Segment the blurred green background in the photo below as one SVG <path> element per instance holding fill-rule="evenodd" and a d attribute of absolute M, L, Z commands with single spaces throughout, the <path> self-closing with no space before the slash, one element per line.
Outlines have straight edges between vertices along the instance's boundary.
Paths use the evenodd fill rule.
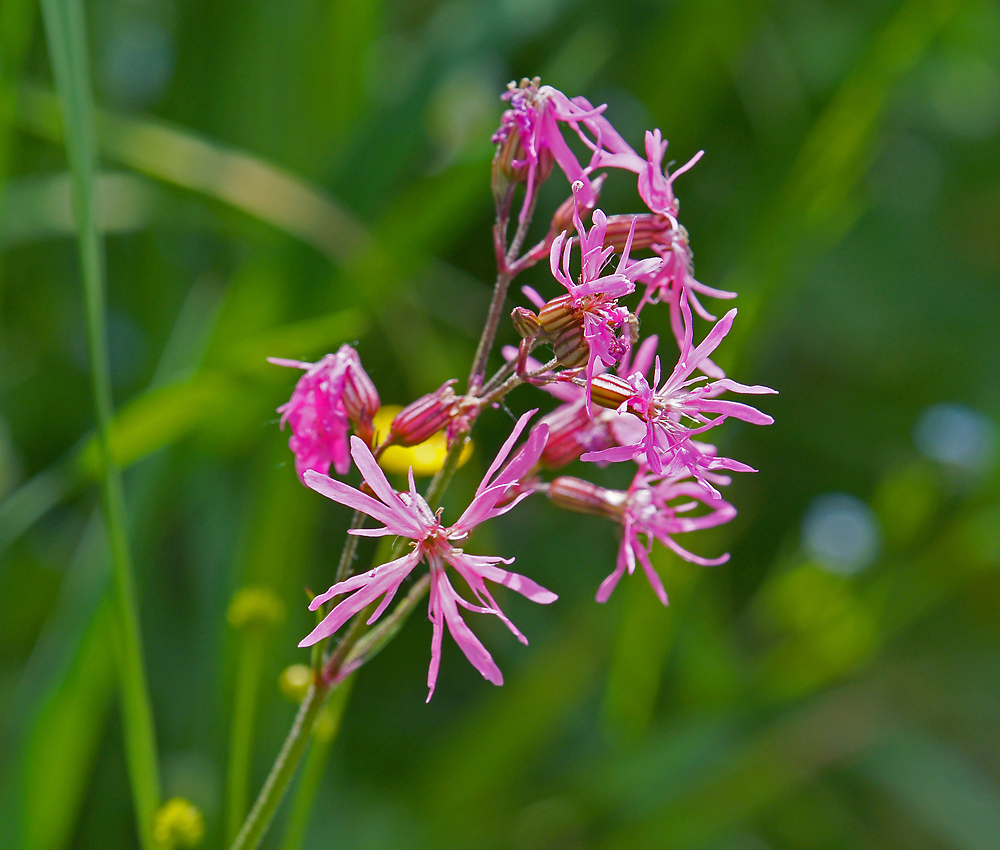
<path fill-rule="evenodd" d="M 486 684 L 447 640 L 437 694 L 424 706 L 430 627 L 421 613 L 358 677 L 305 834 L 304 848 L 885 848 L 1000 848 L 1000 487 L 997 450 L 1000 379 L 1000 10 L 988 0 L 710 0 L 605 2 L 433 0 L 97 0 L 86 4 L 101 143 L 101 216 L 107 236 L 110 342 L 116 403 L 115 451 L 123 462 L 165 796 L 184 795 L 205 812 L 205 847 L 221 847 L 235 672 L 253 645 L 260 654 L 249 793 L 257 791 L 296 710 L 277 688 L 279 671 L 308 657 L 294 646 L 311 625 L 303 589 L 329 586 L 348 513 L 299 486 L 273 409 L 288 398 L 295 376 L 264 361 L 266 355 L 311 359 L 353 341 L 386 403 L 404 403 L 467 371 L 492 287 L 490 160 L 505 82 L 528 75 L 598 103 L 633 146 L 646 128 L 661 127 L 677 162 L 708 152 L 676 185 L 702 282 L 739 291 L 740 316 L 719 360 L 735 379 L 780 389 L 760 405 L 777 420 L 767 429 L 726 425 L 720 446 L 761 471 L 733 482 L 736 522 L 682 541 L 699 553 L 733 552 L 729 564 L 705 570 L 655 550 L 672 605 L 662 610 L 641 575 L 626 581 L 604 607 L 592 595 L 615 561 L 615 528 L 535 500 L 481 531 L 469 548 L 517 557 L 517 568 L 561 595 L 556 606 L 534 606 L 512 593 L 499 600 L 533 643 L 525 650 L 496 622 L 472 621 L 506 674 L 501 690 Z M 81 292 L 64 151 L 41 18 L 32 0 L 2 0 L 0 22 L 0 821 L 4 841 L 33 850 L 136 846 L 111 655 L 109 575 L 101 534 Z M 288 614 L 279 629 L 249 637 L 226 625 L 228 602 L 243 585 L 272 587 Z M 485 418 L 447 504 L 454 517 L 511 424 L 503 411 Z M 608 213 L 638 210 L 634 181 L 612 174 L 601 201 Z M 542 222 L 566 192 L 558 173 L 542 195 Z M 540 395 L 525 387 L 508 399 L 514 414 L 539 404 Z M 670 335 L 665 314 L 647 310 L 643 331 Z M 284 808 L 265 846 L 286 848 Z M 524 280 L 554 293 L 540 268 Z"/>

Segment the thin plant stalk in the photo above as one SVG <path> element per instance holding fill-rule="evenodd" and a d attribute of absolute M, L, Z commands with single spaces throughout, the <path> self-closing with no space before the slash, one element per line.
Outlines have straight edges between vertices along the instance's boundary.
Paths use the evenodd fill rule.
<path fill-rule="evenodd" d="M 298 713 L 261 791 L 232 846 L 232 850 L 256 850 L 264 836 L 283 797 L 295 775 L 296 769 L 308 745 L 313 728 L 331 690 L 331 686 L 320 679 L 314 681 L 300 706 Z"/>
<path fill-rule="evenodd" d="M 353 677 L 348 677 L 333 693 L 326 708 L 318 717 L 299 781 L 292 799 L 281 850 L 299 850 L 307 830 L 312 810 L 330 753 L 337 736 L 353 683 Z"/>
<path fill-rule="evenodd" d="M 474 357 L 469 380 L 469 393 L 477 394 L 482 384 L 505 302 L 510 283 L 520 270 L 513 265 L 526 237 L 534 209 L 536 198 L 533 198 L 526 216 L 519 224 L 511 244 L 508 249 L 497 248 L 499 268 L 487 317 Z M 505 240 L 509 204 L 500 213 L 495 229 L 496 239 Z"/>
<path fill-rule="evenodd" d="M 81 0 L 42 0 L 42 9 L 50 55 L 66 131 L 66 147 L 73 184 L 73 201 L 83 282 L 89 358 L 97 423 L 98 443 L 102 461 L 102 503 L 113 568 L 116 649 L 126 752 L 140 840 L 145 850 L 154 850 L 153 820 L 160 801 L 160 786 L 153 718 L 146 680 L 132 565 L 126 528 L 124 497 L 120 470 L 111 455 L 109 434 L 113 410 L 106 328 L 104 252 L 96 218 L 95 176 L 97 169 L 97 146 L 87 53 L 85 18 Z"/>

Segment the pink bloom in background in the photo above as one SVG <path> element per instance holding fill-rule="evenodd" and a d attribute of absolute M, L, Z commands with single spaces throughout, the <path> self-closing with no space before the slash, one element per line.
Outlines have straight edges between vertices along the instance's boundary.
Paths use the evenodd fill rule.
<path fill-rule="evenodd" d="M 613 247 L 604 245 L 608 221 L 602 210 L 595 209 L 592 215 L 592 227 L 588 233 L 580 218 L 578 204 L 572 220 L 577 231 L 581 257 L 581 275 L 577 283 L 571 271 L 571 254 L 573 242 L 565 231 L 554 239 L 550 252 L 550 268 L 553 275 L 566 289 L 570 296 L 572 306 L 583 313 L 583 336 L 589 346 L 589 353 L 586 374 L 588 386 L 593 378 L 598 361 L 609 367 L 619 363 L 630 351 L 629 310 L 617 304 L 617 299 L 635 292 L 635 281 L 638 276 L 655 274 L 662 264 L 662 260 L 656 257 L 630 262 L 629 254 L 635 225 L 634 221 L 615 272 L 601 275 L 614 251 Z M 573 189 L 579 203 L 582 184 L 574 182 Z"/>
<path fill-rule="evenodd" d="M 617 394 L 618 411 L 622 416 L 633 415 L 644 425 L 639 434 L 634 431 L 619 446 L 583 455 L 583 460 L 615 462 L 643 458 L 650 470 L 658 474 L 676 476 L 683 474 L 693 475 L 709 492 L 717 493 L 703 473 L 709 470 L 727 469 L 735 471 L 750 470 L 746 465 L 716 457 L 702 448 L 693 438 L 732 417 L 755 424 L 771 424 L 774 419 L 746 404 L 716 398 L 726 391 L 755 394 L 774 393 L 769 387 L 744 385 L 726 378 L 710 381 L 703 375 L 692 377 L 729 332 L 737 311 L 733 309 L 715 324 L 701 344 L 693 346 L 692 318 L 686 295 L 682 294 L 680 304 L 684 327 L 680 356 L 674 369 L 661 386 L 654 390 L 641 372 L 635 371 L 625 380 L 611 376 L 599 376 L 595 382 Z M 657 358 L 653 387 L 659 386 L 659 362 Z"/>
<path fill-rule="evenodd" d="M 267 358 L 272 364 L 306 370 L 295 386 L 289 401 L 277 409 L 281 416 L 281 426 L 288 424 L 293 432 L 288 444 L 295 456 L 296 471 L 304 484 L 308 469 L 327 474 L 332 463 L 338 475 L 346 474 L 350 467 L 347 438 L 352 422 L 362 431 L 370 428 L 371 420 L 379 408 L 379 398 L 374 386 L 362 367 L 357 352 L 348 345 L 344 345 L 334 354 L 328 354 L 316 363 L 276 358 Z"/>
<path fill-rule="evenodd" d="M 736 298 L 736 293 L 709 287 L 694 278 L 693 259 L 686 230 L 680 225 L 661 232 L 651 249 L 663 259 L 663 265 L 655 274 L 642 277 L 637 282 L 646 286 L 646 290 L 636 310 L 638 316 L 647 304 L 666 302 L 669 308 L 671 327 L 679 346 L 683 343 L 684 328 L 680 305 L 681 296 L 686 293 L 689 303 L 700 317 L 708 321 L 715 321 L 716 317 L 707 311 L 698 300 L 698 294 L 721 299 Z M 722 370 L 706 357 L 699 368 L 711 377 L 724 378 Z"/>
<path fill-rule="evenodd" d="M 454 546 L 482 522 L 507 512 L 532 492 L 527 490 L 508 502 L 503 499 L 538 462 L 548 435 L 548 428 L 535 428 L 521 448 L 503 470 L 499 471 L 535 410 L 521 417 L 482 480 L 469 506 L 454 525 L 445 527 L 416 489 L 411 468 L 408 492 L 395 492 L 363 441 L 352 437 L 351 454 L 364 479 L 377 498 L 314 471 L 305 474 L 306 485 L 334 501 L 363 512 L 384 524 L 384 528 L 352 530 L 357 535 L 406 537 L 415 542 L 406 555 L 334 585 L 310 604 L 312 611 L 336 596 L 347 595 L 299 645 L 307 647 L 335 633 L 345 622 L 381 596 L 381 601 L 368 623 L 377 620 L 394 598 L 402 582 L 422 560 L 428 563 L 431 576 L 429 616 L 433 626 L 428 702 L 433 694 L 439 669 L 444 625 L 473 666 L 491 683 L 502 684 L 501 672 L 490 655 L 463 620 L 460 609 L 496 615 L 523 644 L 528 642 L 500 609 L 486 585 L 486 580 L 509 587 L 532 601 L 545 604 L 553 602 L 557 596 L 526 577 L 497 566 L 513 562 L 499 557 L 470 555 Z M 454 589 L 446 571 L 449 564 L 465 580 L 478 604 L 470 603 Z"/>
<path fill-rule="evenodd" d="M 626 571 L 631 575 L 638 560 L 659 600 L 666 606 L 668 598 L 660 578 L 649 559 L 653 539 L 658 540 L 685 560 L 705 566 L 722 564 L 728 560 L 729 554 L 713 559 L 707 559 L 693 554 L 675 541 L 673 535 L 721 525 L 731 520 L 736 514 L 735 508 L 720 498 L 710 496 L 694 481 L 670 478 L 658 479 L 640 469 L 627 493 L 621 515 L 623 534 L 615 569 L 601 584 L 596 595 L 597 602 L 605 603 Z M 710 508 L 709 513 L 696 516 L 684 516 L 700 506 Z M 680 497 L 688 500 L 678 504 L 669 504 Z M 644 545 L 640 539 L 641 535 L 647 537 Z M 724 479 L 719 479 L 720 483 L 729 483 Z"/>

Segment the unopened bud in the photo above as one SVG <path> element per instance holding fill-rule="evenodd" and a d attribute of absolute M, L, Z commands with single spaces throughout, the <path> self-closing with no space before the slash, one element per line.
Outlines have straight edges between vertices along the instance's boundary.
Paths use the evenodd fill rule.
<path fill-rule="evenodd" d="M 453 379 L 448 381 L 437 390 L 418 399 L 408 405 L 393 419 L 388 439 L 397 445 L 410 446 L 423 442 L 446 426 L 452 418 L 458 398 L 451 387 L 457 381 Z"/>
<path fill-rule="evenodd" d="M 179 796 L 165 802 L 155 813 L 153 828 L 153 837 L 157 850 L 185 850 L 196 847 L 203 840 L 205 829 L 203 816 L 200 810 L 189 801 Z"/>
<path fill-rule="evenodd" d="M 622 491 L 609 490 L 584 480 L 567 476 L 559 476 L 551 482 L 547 491 L 549 499 L 558 507 L 580 513 L 601 516 L 616 520 L 622 516 L 627 494 Z"/>
<path fill-rule="evenodd" d="M 666 235 L 670 228 L 670 221 L 663 215 L 647 214 L 609 216 L 604 241 L 605 246 L 612 246 L 617 254 L 623 252 L 633 221 L 636 223 L 630 250 L 647 249 L 656 244 L 663 244 L 668 241 Z"/>
<path fill-rule="evenodd" d="M 285 608 L 280 598 L 269 588 L 262 586 L 243 587 L 234 596 L 227 611 L 227 620 L 230 626 L 238 630 L 254 631 L 271 629 L 283 623 L 285 618 Z"/>
<path fill-rule="evenodd" d="M 313 668 L 303 664 L 295 664 L 287 667 L 282 671 L 279 677 L 279 688 L 283 695 L 295 702 L 301 702 L 305 697 L 313 680 Z"/>
<path fill-rule="evenodd" d="M 541 326 L 537 315 L 532 311 L 526 308 L 518 307 L 512 311 L 511 318 L 515 330 L 522 339 L 531 339 L 537 335 Z"/>
<path fill-rule="evenodd" d="M 591 382 L 590 389 L 591 399 L 594 404 L 609 409 L 616 409 L 635 395 L 635 389 L 623 378 L 609 374 L 602 374 L 594 377 Z"/>
<path fill-rule="evenodd" d="M 546 303 L 539 311 L 537 318 L 542 331 L 552 338 L 556 337 L 564 330 L 575 325 L 582 327 L 582 317 L 579 310 L 572 305 L 572 295 L 566 294 L 553 299 Z"/>
<path fill-rule="evenodd" d="M 382 405 L 376 387 L 357 359 L 346 371 L 343 395 L 344 405 L 349 418 L 355 426 L 359 434 L 369 444 L 372 438 L 372 420 Z"/>
<path fill-rule="evenodd" d="M 585 365 L 589 359 L 589 345 L 584 336 L 582 323 L 571 326 L 557 336 L 553 343 L 553 352 L 560 365 L 566 368 L 575 368 Z"/>
<path fill-rule="evenodd" d="M 610 447 L 613 443 L 606 423 L 592 420 L 583 402 L 577 404 L 563 405 L 541 419 L 539 423 L 549 425 L 549 435 L 540 459 L 541 466 L 551 470 L 560 469 L 578 459 L 585 451 L 596 451 Z"/>

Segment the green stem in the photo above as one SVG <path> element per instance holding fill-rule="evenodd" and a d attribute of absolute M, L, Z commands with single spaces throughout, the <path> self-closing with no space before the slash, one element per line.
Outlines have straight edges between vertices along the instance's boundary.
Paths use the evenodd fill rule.
<path fill-rule="evenodd" d="M 349 676 L 334 692 L 326 709 L 318 718 L 312 738 L 312 742 L 305 760 L 301 776 L 292 801 L 281 850 L 299 850 L 306 833 L 311 813 L 330 752 L 337 736 L 354 679 Z"/>
<path fill-rule="evenodd" d="M 312 685 L 301 705 L 291 728 L 264 785 L 232 846 L 232 850 L 256 850 L 270 824 L 275 812 L 294 776 L 298 765 L 308 744 L 313 727 L 331 689 L 330 685 L 318 681 Z"/>
<path fill-rule="evenodd" d="M 235 686 L 227 779 L 226 812 L 226 842 L 233 840 L 246 816 L 248 805 L 247 801 L 254 736 L 254 724 L 264 655 L 266 636 L 261 630 L 254 630 L 241 636 Z"/>
<path fill-rule="evenodd" d="M 470 438 L 470 434 L 466 433 L 458 438 L 449 451 L 441 468 L 433 478 L 425 496 L 428 505 L 433 509 L 437 508 L 458 467 L 463 452 Z"/>
<path fill-rule="evenodd" d="M 153 718 L 146 681 L 132 567 L 126 530 L 124 498 L 120 471 L 111 454 L 109 434 L 113 407 L 106 337 L 104 254 L 96 220 L 95 177 L 97 166 L 97 146 L 90 87 L 84 14 L 80 0 L 42 0 L 42 9 L 50 55 L 66 131 L 66 148 L 73 181 L 73 204 L 83 281 L 89 357 L 103 475 L 102 500 L 114 575 L 116 650 L 123 715 L 125 744 L 140 840 L 144 848 L 153 849 L 153 820 L 161 798 Z"/>

